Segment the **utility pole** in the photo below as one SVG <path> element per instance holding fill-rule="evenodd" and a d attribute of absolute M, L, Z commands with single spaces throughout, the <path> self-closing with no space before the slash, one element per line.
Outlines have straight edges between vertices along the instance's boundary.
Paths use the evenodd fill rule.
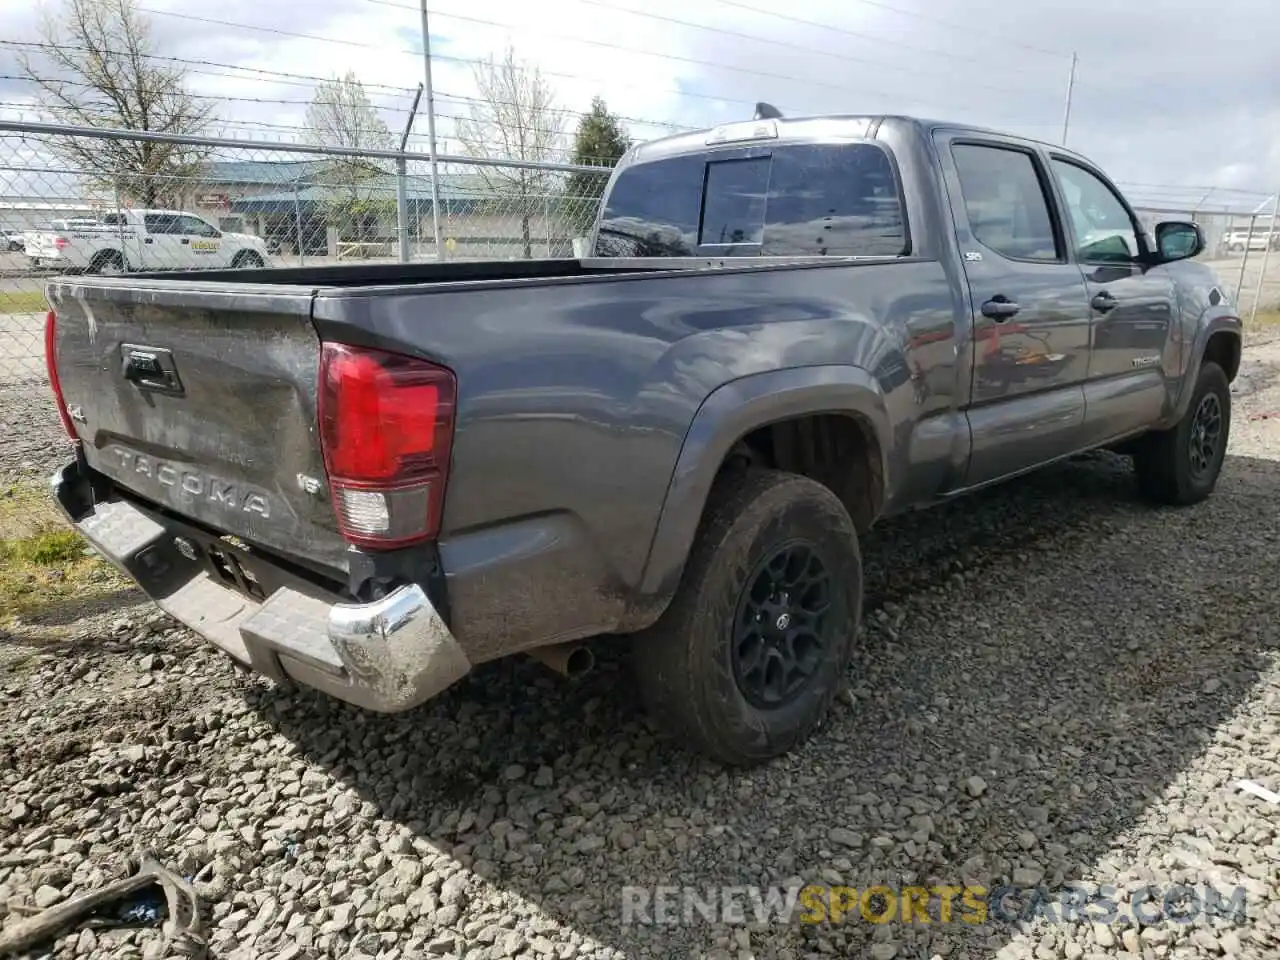
<path fill-rule="evenodd" d="M 442 259 L 442 237 L 439 213 L 439 197 L 437 151 L 430 46 L 430 39 L 427 0 L 421 0 L 421 25 L 425 78 L 426 108 L 428 127 L 434 243 L 437 260 Z"/>
<path fill-rule="evenodd" d="M 1066 90 L 1064 114 L 1062 132 L 1062 144 L 1066 146 L 1071 112 L 1073 94 L 1075 85 L 1078 61 L 1078 55 L 1073 51 L 1071 58 L 1069 77 Z"/>

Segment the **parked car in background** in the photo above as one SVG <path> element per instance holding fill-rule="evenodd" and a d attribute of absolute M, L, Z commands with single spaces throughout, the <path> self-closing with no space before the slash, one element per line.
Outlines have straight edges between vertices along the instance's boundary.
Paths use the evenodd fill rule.
<path fill-rule="evenodd" d="M 1233 253 L 1240 253 L 1246 250 L 1253 251 L 1264 251 L 1269 247 L 1274 250 L 1280 248 L 1280 232 L 1255 227 L 1252 232 L 1247 228 L 1233 228 L 1226 231 L 1219 243 L 1220 250 Z"/>
<path fill-rule="evenodd" d="M 0 248 L 10 252 L 19 252 L 23 250 L 25 246 L 24 233 L 14 230 L 4 230 L 0 232 Z"/>
<path fill-rule="evenodd" d="M 796 747 L 818 725 L 844 683 L 858 637 L 864 589 L 859 536 L 883 517 L 945 501 L 1087 450 L 1106 447 L 1134 458 L 1137 492 L 1156 504 L 1191 505 L 1211 495 L 1224 460 L 1242 339 L 1237 307 L 1200 254 L 1206 239 L 1196 223 L 1165 220 L 1145 229 L 1116 185 L 1086 157 L 1060 146 L 967 126 L 897 117 L 835 117 L 741 122 L 634 146 L 613 169 L 586 259 L 390 264 L 57 279 L 47 285 L 50 383 L 75 452 L 52 486 L 70 522 L 173 616 L 252 669 L 379 711 L 410 710 L 489 660 L 526 652 L 571 675 L 593 662 L 584 638 L 613 633 L 633 643 L 637 685 L 653 715 L 679 742 L 729 764 L 757 763 Z"/>
<path fill-rule="evenodd" d="M 132 271 L 155 271 L 212 268 L 260 268 L 266 265 L 267 245 L 261 238 L 246 234 L 223 232 L 201 217 L 181 211 L 146 209 L 109 213 L 96 220 L 54 222 L 49 229 L 28 234 L 25 251 L 33 267 L 112 275 Z"/>

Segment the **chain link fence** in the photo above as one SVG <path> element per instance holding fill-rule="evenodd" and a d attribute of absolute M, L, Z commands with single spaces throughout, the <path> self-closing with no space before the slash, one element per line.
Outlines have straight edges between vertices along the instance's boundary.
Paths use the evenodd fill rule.
<path fill-rule="evenodd" d="M 69 271 L 109 275 L 135 271 L 186 270 L 419 261 L 571 257 L 578 253 L 594 219 L 609 170 L 563 164 L 484 161 L 442 157 L 435 165 L 420 154 L 321 150 L 297 145 L 124 135 L 114 132 L 0 122 L 0 386 L 36 393 L 46 379 L 43 342 L 44 286 L 49 277 Z"/>
<path fill-rule="evenodd" d="M 1242 317 L 1248 323 L 1256 321 L 1260 312 L 1273 313 L 1280 304 L 1280 229 L 1273 229 L 1271 215 L 1254 211 L 1233 210 L 1229 207 L 1206 208 L 1202 207 L 1175 208 L 1137 205 L 1135 211 L 1150 233 L 1158 221 L 1178 219 L 1196 221 L 1204 230 L 1207 248 L 1196 259 L 1212 267 L 1228 290 L 1232 292 Z"/>
<path fill-rule="evenodd" d="M 421 154 L 308 148 L 299 145 L 166 137 L 0 121 L 0 393 L 44 397 L 43 290 L 49 276 L 68 271 L 99 273 L 386 262 L 564 257 L 581 255 L 609 170 L 562 164 L 441 157 L 435 165 Z M 1161 219 L 1194 219 L 1204 227 L 1209 246 L 1200 258 L 1216 268 L 1248 319 L 1256 305 L 1270 311 L 1280 299 L 1280 236 L 1265 215 L 1233 211 L 1139 208 L 1139 215 L 1149 229 Z"/>

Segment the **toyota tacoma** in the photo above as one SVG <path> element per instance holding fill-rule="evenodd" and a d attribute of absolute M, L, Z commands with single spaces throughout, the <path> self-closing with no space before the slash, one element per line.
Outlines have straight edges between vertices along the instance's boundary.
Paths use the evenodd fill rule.
<path fill-rule="evenodd" d="M 1236 306 L 1199 255 L 1206 240 L 1197 224 L 1172 220 L 1145 227 L 1106 173 L 1075 151 L 993 131 L 906 117 L 758 118 L 634 146 L 612 171 L 585 258 L 234 270 L 51 280 L 47 341 L 50 380 L 75 456 L 53 479 L 53 493 L 73 525 L 171 615 L 250 668 L 380 712 L 409 710 L 443 691 L 482 662 L 529 653 L 569 674 L 590 665 L 590 637 L 626 635 L 647 709 L 684 743 L 727 764 L 756 764 L 796 747 L 816 728 L 844 680 L 861 617 L 860 534 L 890 514 L 938 503 L 1096 447 L 1131 455 L 1141 496 L 1166 505 L 1192 505 L 1212 492 L 1224 459 L 1242 334 Z"/>

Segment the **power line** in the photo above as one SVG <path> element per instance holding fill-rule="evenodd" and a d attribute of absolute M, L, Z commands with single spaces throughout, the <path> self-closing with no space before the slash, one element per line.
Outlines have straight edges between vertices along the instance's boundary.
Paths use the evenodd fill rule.
<path fill-rule="evenodd" d="M 316 41 L 374 50 L 384 54 L 391 53 L 415 56 L 421 56 L 420 51 L 400 49 L 340 38 L 322 37 L 258 25 L 246 24 L 172 11 L 141 7 L 137 7 L 140 12 L 190 21 L 241 29 L 248 29 L 284 37 Z"/>
<path fill-rule="evenodd" d="M 576 0 L 580 3 L 680 26 L 732 37 L 829 57 L 846 62 L 862 64 L 879 69 L 915 74 L 918 70 L 918 65 L 907 66 L 838 53 L 804 45 L 729 29 L 702 24 L 677 18 L 619 6 L 599 0 Z M 966 87 L 983 88 L 1006 93 L 1019 92 L 1009 87 L 966 81 Z M 909 49 L 931 54 L 935 52 L 904 45 Z M 368 2 L 381 3 L 387 0 L 368 0 Z M 446 18 L 454 14 L 440 13 Z"/>
<path fill-rule="evenodd" d="M 840 35 L 869 40 L 879 44 L 901 47 L 912 51 L 981 65 L 989 69 L 991 62 L 989 57 L 972 57 L 954 53 L 945 49 L 920 47 L 891 38 L 870 34 L 758 7 L 735 0 L 714 0 L 718 3 L 746 11 L 774 17 L 785 21 L 829 31 Z M 1031 75 L 1031 71 L 1021 68 L 1010 68 L 1007 64 L 1001 63 L 1001 72 L 1016 72 Z M 579 0 L 579 2 L 593 2 L 593 0 Z"/>
<path fill-rule="evenodd" d="M 333 78 L 278 71 L 190 58 L 141 54 L 142 58 L 190 66 L 211 66 L 266 75 L 275 83 L 313 88 L 317 84 L 332 82 Z M 409 95 L 416 92 L 416 88 L 404 87 L 360 81 L 362 88 L 388 91 L 373 96 Z M 221 95 L 191 93 L 191 96 L 223 100 L 288 104 L 308 104 L 312 101 L 269 100 L 262 98 L 240 98 Z M 696 128 L 669 122 L 615 114 L 621 120 L 645 125 L 687 130 Z M 0 45 L 51 49 L 56 45 L 38 42 L 0 39 Z M 237 80 L 259 79 L 196 69 L 187 69 L 190 73 Z M 437 97 L 492 103 L 500 105 L 516 105 L 506 101 L 490 101 L 480 98 L 437 93 Z M 572 110 L 568 108 L 550 108 L 549 112 L 557 112 L 580 117 L 590 116 L 589 112 Z M 60 50 L 88 51 L 87 47 L 71 44 L 57 45 Z M 0 79 L 32 82 L 35 78 L 8 74 Z M 407 113 L 406 109 L 375 104 L 376 108 Z M 106 49 L 98 52 L 116 56 L 129 55 L 121 51 Z M 561 74 L 555 74 L 573 79 L 590 79 Z M 59 81 L 54 82 L 76 85 L 76 81 Z M 478 63 L 483 61 L 470 60 L 461 62 Z M 290 81 L 306 81 L 299 84 Z M 459 60 L 463 58 L 440 58 Z M 88 87 L 92 84 L 78 84 Z"/>
<path fill-rule="evenodd" d="M 137 8 L 142 11 L 180 19 L 264 32 L 320 42 L 330 42 L 361 47 L 386 53 L 388 49 L 380 46 L 279 30 L 279 29 L 212 19 L 173 11 L 159 11 L 146 8 Z M 754 106 L 755 101 L 713 95 L 688 92 L 675 88 L 645 87 L 652 92 L 667 93 L 690 98 Z M 597 83 L 617 83 L 616 77 L 605 81 L 599 78 L 541 69 L 543 75 L 562 79 L 586 81 Z M 433 53 L 432 60 L 475 66 L 485 63 L 484 59 L 457 57 Z M 398 87 L 367 83 L 366 86 L 380 86 L 412 94 L 416 88 Z M 390 50 L 394 52 L 419 56 L 421 51 Z M 152 57 L 156 59 L 184 62 L 180 58 Z M 51 44 L 29 44 L 35 46 L 52 48 Z M 23 42 L 0 40 L 0 44 L 19 43 Z M 323 83 L 332 78 L 312 78 Z M 103 51 L 110 54 L 117 51 Z"/>
<path fill-rule="evenodd" d="M 256 25 L 239 23 L 172 11 L 153 10 L 149 8 L 137 8 L 145 12 L 196 22 L 264 32 L 269 34 L 376 50 L 383 54 L 390 53 L 419 56 L 421 51 L 390 48 L 345 39 L 322 37 Z M 592 44 L 624 52 L 637 53 L 700 66 L 711 66 L 740 73 L 847 92 L 847 85 L 832 83 L 724 64 L 650 51 L 642 51 L 603 41 L 584 41 Z M 670 92 L 680 96 L 693 97 L 721 102 L 733 102 L 754 105 L 755 101 L 750 101 L 693 93 L 677 89 L 657 90 L 661 92 Z M 433 54 L 433 60 L 473 65 L 485 63 L 482 59 Z M 579 75 L 542 70 L 543 75 L 575 80 L 591 80 L 598 83 L 606 81 Z M 1045 127 L 1051 125 L 1030 122 L 1004 117 L 1000 119 L 1026 127 Z M 401 6 L 407 9 L 419 9 L 385 0 L 377 0 L 389 6 Z M 938 102 L 918 99 L 907 101 L 920 104 Z M 873 91 L 883 96 L 897 96 L 883 91 Z M 508 24 L 493 23 L 493 25 L 511 28 Z M 606 82 L 617 82 L 615 78 Z"/>
<path fill-rule="evenodd" d="M 281 79 L 276 81 L 284 85 L 285 79 L 308 81 L 308 85 L 317 83 L 330 82 L 332 78 L 274 70 L 193 58 L 185 58 L 152 54 L 136 54 L 143 59 L 180 64 L 186 66 L 207 66 L 253 73 Z M 82 45 L 68 44 L 53 44 L 41 42 L 0 39 L 0 45 L 77 51 L 84 52 L 90 49 Z M 398 93 L 413 94 L 417 88 L 361 82 L 366 89 L 381 89 Z M 115 56 L 133 56 L 133 54 L 111 49 L 102 49 L 97 52 Z M 209 73 L 210 76 L 226 77 L 228 75 Z M 199 70 L 188 70 L 193 73 L 204 73 Z M 233 79 L 254 79 L 237 77 Z"/>
<path fill-rule="evenodd" d="M 1016 46 L 1039 54 L 1065 58 L 1071 55 L 1069 51 L 1053 50 L 1039 47 L 1005 37 L 1003 37 L 986 28 L 976 29 L 971 25 L 942 19 L 935 16 L 897 7 L 879 0 L 850 0 L 853 2 L 885 10 L 896 14 L 929 22 L 967 33 L 983 35 L 987 39 L 1001 39 L 1002 44 Z"/>
<path fill-rule="evenodd" d="M 829 82 L 751 68 L 732 64 L 661 52 L 600 40 L 570 36 L 551 30 L 539 30 L 520 24 L 519 30 L 545 34 L 559 40 L 702 67 L 709 67 L 754 76 L 835 90 L 845 93 L 849 90 L 847 84 Z M 513 30 L 515 25 L 472 16 L 438 11 L 433 16 Z M 691 23 L 686 21 L 674 21 L 690 26 L 754 40 L 790 46 L 794 45 Z M 393 0 L 365 0 L 372 4 L 415 11 L 419 9 Z M 886 97 L 902 99 L 898 94 L 861 86 L 864 91 Z M 906 69 L 893 67 L 877 61 L 862 61 L 880 69 Z M 944 102 L 915 98 L 906 102 L 921 103 Z M 826 53 L 809 48 L 799 47 L 809 53 Z M 648 14 L 639 14 L 665 20 L 672 19 Z M 992 87 L 1002 92 L 1009 92 L 1007 88 Z M 434 59 L 450 59 L 445 56 Z M 633 13 L 637 11 L 623 11 Z"/>

